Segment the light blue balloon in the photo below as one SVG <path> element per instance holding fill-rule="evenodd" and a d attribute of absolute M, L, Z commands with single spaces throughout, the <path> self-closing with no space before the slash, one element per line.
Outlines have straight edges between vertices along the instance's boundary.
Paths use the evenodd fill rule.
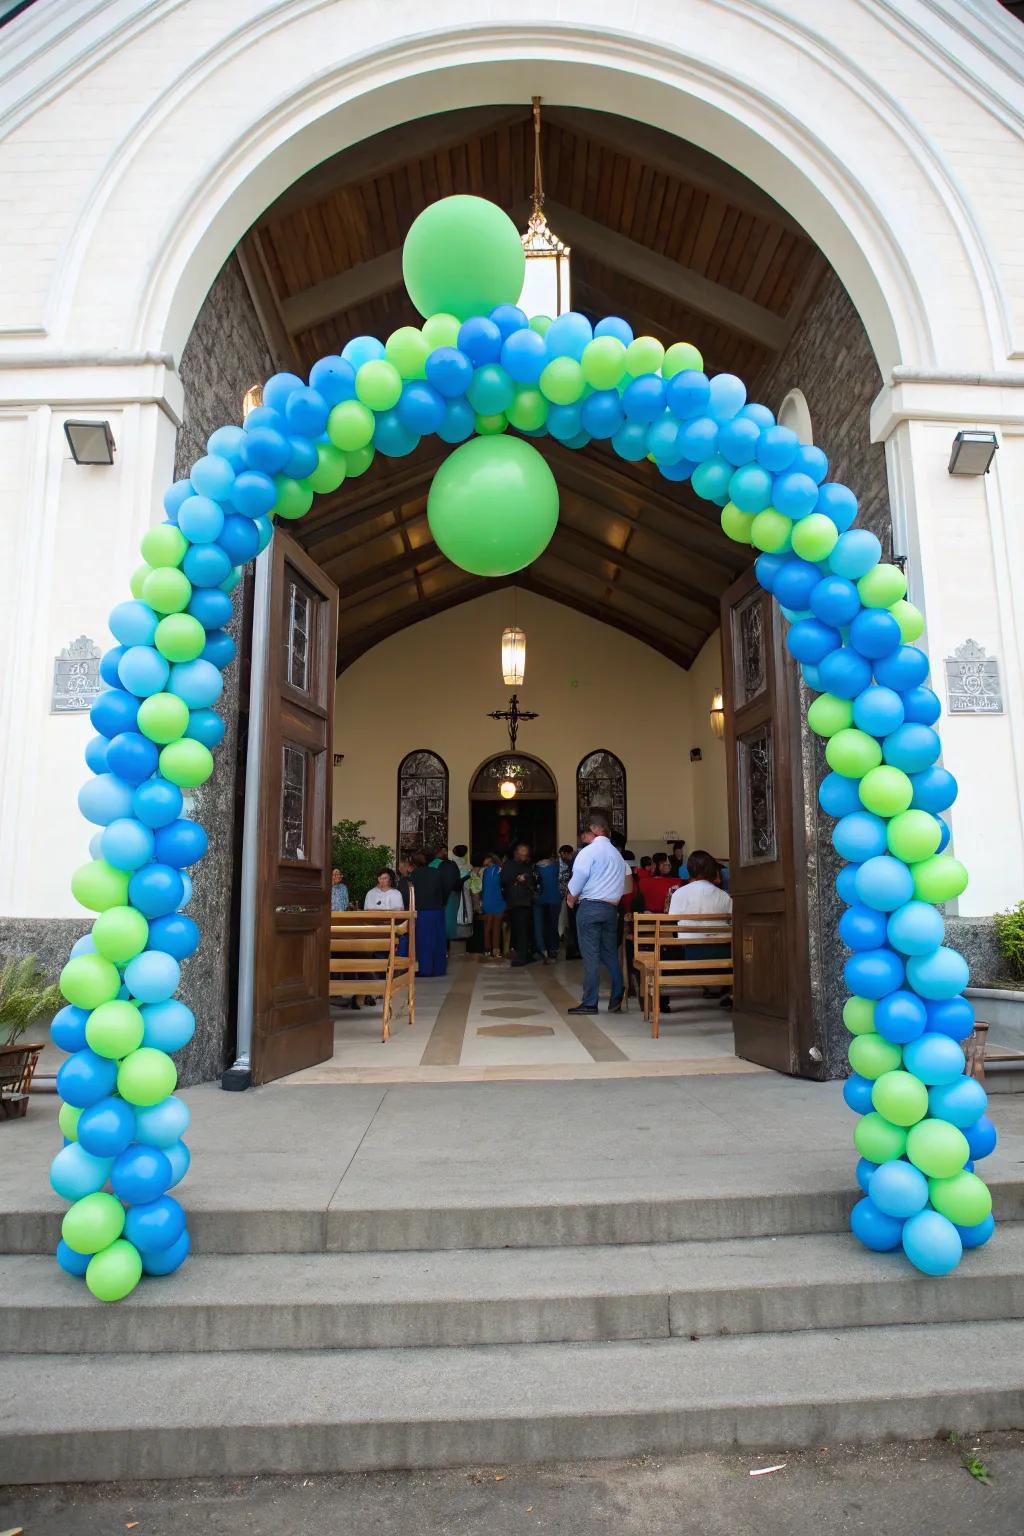
<path fill-rule="evenodd" d="M 893 912 L 888 921 L 887 929 L 889 942 L 893 948 L 908 956 L 927 956 L 942 944 L 945 928 L 942 915 L 933 905 L 917 900 L 912 900 Z"/>
<path fill-rule="evenodd" d="M 959 1044 L 946 1034 L 930 1031 L 926 1032 L 903 1047 L 903 1067 L 921 1079 L 928 1087 L 952 1084 L 964 1073 L 965 1063 L 964 1053 Z"/>
<path fill-rule="evenodd" d="M 924 1210 L 909 1219 L 904 1225 L 902 1239 L 904 1251 L 913 1265 L 925 1274 L 937 1276 L 950 1272 L 959 1263 L 963 1249 L 961 1238 L 954 1224 L 935 1210 Z"/>
<path fill-rule="evenodd" d="M 716 454 L 699 463 L 691 477 L 691 483 L 696 493 L 709 501 L 728 494 L 730 481 L 733 474 L 732 466 L 723 457 Z"/>
<path fill-rule="evenodd" d="M 932 1086 L 929 1090 L 929 1113 L 932 1117 L 945 1120 L 965 1131 L 975 1126 L 985 1114 L 988 1102 L 988 1096 L 983 1086 L 974 1077 L 962 1076 L 950 1083 Z M 983 1132 L 978 1147 L 971 1146 L 972 1157 L 986 1155 L 980 1148 L 987 1142 Z"/>
<path fill-rule="evenodd" d="M 911 985 L 920 996 L 932 1000 L 941 1000 L 955 997 L 964 990 L 969 981 L 969 967 L 963 956 L 953 949 L 944 946 L 936 949 L 929 954 L 913 957 L 908 961 L 907 974 Z"/>
<path fill-rule="evenodd" d="M 363 364 L 369 361 L 384 359 L 386 355 L 385 347 L 376 337 L 365 335 L 352 338 L 342 349 L 341 356 L 357 370 Z"/>
<path fill-rule="evenodd" d="M 880 562 L 882 553 L 881 544 L 876 535 L 865 529 L 851 529 L 840 536 L 828 559 L 828 564 L 832 572 L 855 582 Z"/>
<path fill-rule="evenodd" d="M 729 420 L 736 415 L 746 402 L 746 388 L 741 379 L 734 375 L 724 373 L 713 376 L 710 380 L 709 414 L 717 421 L 722 422 Z"/>
<path fill-rule="evenodd" d="M 549 358 L 567 356 L 579 361 L 585 348 L 593 338 L 594 333 L 590 323 L 583 314 L 571 311 L 561 315 L 554 319 L 544 338 Z"/>
<path fill-rule="evenodd" d="M 132 995 L 142 1003 L 155 1004 L 170 998 L 179 985 L 180 977 L 180 968 L 177 961 L 164 951 L 153 950 L 144 952 L 131 960 L 125 968 L 125 982 Z"/>
<path fill-rule="evenodd" d="M 97 825 L 106 826 L 115 820 L 132 814 L 133 787 L 113 773 L 106 772 L 97 775 L 84 784 L 78 794 L 79 810 L 85 819 Z"/>
<path fill-rule="evenodd" d="M 213 709 L 199 709 L 190 712 L 189 724 L 184 734 L 187 738 L 199 741 L 211 751 L 223 740 L 226 729 L 224 720 Z"/>
<path fill-rule="evenodd" d="M 182 533 L 194 544 L 213 543 L 220 536 L 224 523 L 224 512 L 219 503 L 206 496 L 196 495 L 185 501 L 180 508 L 178 514 L 178 525 Z"/>
<path fill-rule="evenodd" d="M 91 933 L 81 936 L 73 945 L 69 953 L 69 958 L 75 958 L 80 955 L 96 952 L 95 943 Z M 97 834 L 98 837 L 103 834 Z"/>
<path fill-rule="evenodd" d="M 109 626 L 112 634 L 123 646 L 152 645 L 159 617 L 149 605 L 137 600 L 129 600 L 116 605 L 109 615 Z"/>
<path fill-rule="evenodd" d="M 444 418 L 436 433 L 443 441 L 453 444 L 461 443 L 471 437 L 475 431 L 475 413 L 464 397 L 447 399 Z"/>
<path fill-rule="evenodd" d="M 501 364 L 510 377 L 518 383 L 531 385 L 536 384 L 550 359 L 545 339 L 532 329 L 514 331 L 504 340 L 501 351 Z"/>
<path fill-rule="evenodd" d="M 171 668 L 167 691 L 183 699 L 190 709 L 210 708 L 218 699 L 223 689 L 223 679 L 219 670 L 213 663 L 199 658 L 191 661 L 174 664 Z"/>
<path fill-rule="evenodd" d="M 671 414 L 667 412 L 649 425 L 647 439 L 648 450 L 660 464 L 673 464 L 678 462 L 684 457 L 681 442 L 681 426 Z M 588 407 L 591 401 L 584 401 L 583 426 L 588 427 Z"/>
<path fill-rule="evenodd" d="M 197 495 L 219 501 L 224 501 L 230 498 L 235 478 L 235 471 L 228 458 L 218 453 L 214 453 L 197 460 L 190 472 L 190 479 Z"/>
<path fill-rule="evenodd" d="M 929 1188 L 927 1178 L 915 1167 L 904 1160 L 892 1160 L 879 1165 L 869 1181 L 868 1193 L 878 1208 L 886 1215 L 900 1219 L 906 1219 L 925 1209 L 929 1200 Z"/>
<path fill-rule="evenodd" d="M 182 898 L 176 910 L 181 911 L 185 910 L 192 898 L 193 892 L 193 884 L 191 879 L 186 870 L 183 869 L 178 872 L 182 883 L 183 891 Z"/>
<path fill-rule="evenodd" d="M 109 1177 L 113 1159 L 96 1157 L 86 1151 L 76 1142 L 71 1142 L 57 1153 L 51 1164 L 50 1183 L 57 1194 L 63 1199 L 74 1202 L 102 1189 Z"/>
<path fill-rule="evenodd" d="M 118 664 L 118 674 L 121 685 L 136 697 L 145 697 L 163 691 L 169 674 L 169 662 L 152 646 L 129 646 L 125 651 Z"/>
<path fill-rule="evenodd" d="M 891 912 L 913 899 L 914 886 L 913 877 L 907 864 L 887 854 L 867 859 L 861 866 L 855 878 L 855 886 L 858 899 L 866 905 L 880 911 Z"/>
<path fill-rule="evenodd" d="M 163 1149 L 171 1165 L 172 1177 L 168 1189 L 172 1188 L 182 1180 L 189 1169 L 191 1158 L 190 1152 L 186 1144 L 179 1139 L 171 1145 Z"/>
<path fill-rule="evenodd" d="M 183 1137 L 189 1125 L 191 1116 L 189 1106 L 182 1100 L 172 1095 L 153 1106 L 136 1108 L 137 1141 L 166 1150 Z"/>
<path fill-rule="evenodd" d="M 629 323 L 623 318 L 611 316 L 603 318 L 595 324 L 594 331 L 594 337 L 612 336 L 621 341 L 627 348 L 635 338 L 633 330 Z"/>
<path fill-rule="evenodd" d="M 886 823 L 882 818 L 865 811 L 857 811 L 841 818 L 833 829 L 832 838 L 833 845 L 842 858 L 854 863 L 861 863 L 882 855 L 886 847 Z M 870 901 L 864 904 L 871 907 Z"/>
<path fill-rule="evenodd" d="M 853 701 L 854 726 L 868 734 L 880 737 L 888 735 L 903 723 L 904 711 L 900 695 L 891 689 L 876 685 L 872 685 L 864 689 Z"/>
<path fill-rule="evenodd" d="M 196 1024 L 194 1013 L 180 1000 L 169 997 L 165 1000 L 145 1006 L 141 1009 L 144 1025 L 143 1046 L 156 1048 L 172 1055 L 189 1042 L 194 1035 Z"/>
<path fill-rule="evenodd" d="M 730 498 L 740 510 L 749 514 L 757 514 L 770 506 L 773 486 L 772 476 L 761 466 L 754 464 L 746 464 L 735 471 L 729 482 L 728 489 Z"/>
<path fill-rule="evenodd" d="M 134 871 L 149 863 L 153 856 L 154 836 L 152 830 L 133 816 L 112 821 L 103 832 L 101 841 L 102 855 L 115 869 Z"/>

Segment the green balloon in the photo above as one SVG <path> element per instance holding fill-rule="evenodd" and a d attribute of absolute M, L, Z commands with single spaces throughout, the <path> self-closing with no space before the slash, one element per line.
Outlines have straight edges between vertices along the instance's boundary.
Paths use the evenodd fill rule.
<path fill-rule="evenodd" d="M 604 390 L 616 388 L 626 371 L 626 347 L 617 337 L 602 336 L 592 339 L 584 348 L 580 362 L 581 369 L 586 383 L 596 390 Z"/>
<path fill-rule="evenodd" d="M 169 524 L 161 524 L 148 529 L 141 541 L 141 554 L 150 568 L 171 567 L 179 567 L 189 547 L 189 542 L 177 526 Z"/>
<path fill-rule="evenodd" d="M 375 359 L 363 363 L 357 370 L 355 384 L 356 394 L 359 401 L 374 412 L 384 412 L 394 408 L 402 394 L 402 377 L 397 368 L 385 359 Z"/>
<path fill-rule="evenodd" d="M 883 817 L 894 817 L 907 810 L 913 797 L 913 785 L 910 779 L 902 770 L 884 764 L 866 772 L 859 785 L 859 795 L 861 802 L 868 811 Z"/>
<path fill-rule="evenodd" d="M 858 580 L 856 585 L 863 606 L 888 609 L 895 603 L 904 598 L 907 588 L 907 580 L 905 574 L 896 566 L 884 563 L 879 563 Z"/>
<path fill-rule="evenodd" d="M 520 235 L 510 218 L 492 202 L 474 196 L 456 195 L 432 203 L 416 217 L 403 244 L 403 277 L 414 307 L 426 318 L 441 310 L 463 321 L 475 315 L 486 315 L 498 305 L 518 303 L 525 277 L 525 256 Z"/>
<path fill-rule="evenodd" d="M 430 350 L 445 347 L 457 348 L 458 336 L 462 324 L 456 316 L 444 313 L 437 313 L 426 319 L 422 327 L 422 334 Z"/>
<path fill-rule="evenodd" d="M 192 586 L 184 572 L 176 567 L 160 567 L 152 570 L 143 583 L 142 600 L 157 612 L 163 614 L 182 612 L 187 608 L 192 596 Z"/>
<path fill-rule="evenodd" d="M 142 1047 L 135 1050 L 122 1061 L 117 1073 L 117 1091 L 127 1102 L 140 1107 L 150 1107 L 173 1093 L 177 1080 L 177 1072 L 173 1061 L 167 1053 L 151 1047 Z"/>
<path fill-rule="evenodd" d="M 661 369 L 663 378 L 668 379 L 683 371 L 703 371 L 704 365 L 703 357 L 699 350 L 690 343 L 680 342 L 670 346 L 665 354 Z"/>
<path fill-rule="evenodd" d="M 846 1027 L 851 1033 L 858 1035 L 875 1032 L 874 1018 L 876 1005 L 874 1001 L 856 995 L 846 998 L 843 1009 L 843 1020 Z"/>
<path fill-rule="evenodd" d="M 928 1092 L 924 1083 L 912 1073 L 901 1070 L 892 1070 L 883 1074 L 875 1080 L 871 1096 L 873 1106 L 885 1119 L 898 1126 L 909 1127 L 923 1119 L 928 1114 Z"/>
<path fill-rule="evenodd" d="M 72 958 L 65 964 L 59 979 L 60 991 L 70 1004 L 90 1011 L 112 999 L 116 998 L 121 986 L 121 978 L 115 965 L 100 955 L 87 953 Z"/>
<path fill-rule="evenodd" d="M 898 1069 L 903 1061 L 901 1048 L 877 1034 L 856 1034 L 848 1045 L 848 1056 L 852 1069 L 861 1076 L 873 1080 Z"/>
<path fill-rule="evenodd" d="M 907 1140 L 906 1153 L 908 1159 L 928 1177 L 937 1179 L 950 1178 L 961 1171 L 969 1156 L 969 1146 L 962 1132 L 952 1124 L 940 1119 L 929 1118 L 921 1121 L 910 1130 Z"/>
<path fill-rule="evenodd" d="M 77 1141 L 78 1120 L 83 1110 L 68 1103 L 63 1103 L 58 1116 L 58 1123 L 62 1134 L 68 1141 Z"/>
<path fill-rule="evenodd" d="M 936 853 L 941 837 L 941 827 L 937 818 L 929 812 L 918 810 L 905 810 L 900 814 L 894 815 L 887 828 L 887 840 L 889 851 L 896 857 L 909 864 L 915 864 L 927 859 Z"/>
<path fill-rule="evenodd" d="M 425 364 L 431 348 L 422 331 L 412 326 L 401 327 L 390 335 L 385 345 L 386 358 L 404 380 L 420 380 L 426 377 Z"/>
<path fill-rule="evenodd" d="M 341 402 L 330 411 L 327 424 L 327 433 L 332 444 L 347 454 L 367 446 L 372 442 L 375 425 L 373 412 L 358 400 L 350 399 Z"/>
<path fill-rule="evenodd" d="M 823 514 L 812 513 L 794 523 L 792 535 L 793 550 L 803 559 L 815 563 L 827 559 L 838 541 L 839 531 L 832 519 Z"/>
<path fill-rule="evenodd" d="M 751 543 L 765 553 L 784 553 L 790 549 L 793 520 L 772 508 L 768 508 L 755 515 L 751 528 Z"/>
<path fill-rule="evenodd" d="M 137 567 L 130 579 L 130 590 L 133 597 L 137 600 L 141 600 L 143 588 L 146 577 L 150 574 L 152 567 L 144 563 Z"/>
<path fill-rule="evenodd" d="M 853 721 L 853 706 L 851 701 L 837 697 L 827 693 L 823 693 L 813 700 L 807 711 L 807 721 L 810 728 L 814 733 L 824 738 L 831 738 L 840 732 L 849 730 Z"/>
<path fill-rule="evenodd" d="M 200 742 L 190 739 L 181 739 L 164 746 L 159 755 L 159 771 L 166 779 L 182 788 L 188 789 L 197 787 L 205 782 L 213 772 L 214 760 L 208 748 Z"/>
<path fill-rule="evenodd" d="M 539 315 L 531 318 L 529 322 L 529 328 L 543 337 L 545 337 L 553 322 L 552 317 L 544 315 Z"/>
<path fill-rule="evenodd" d="M 63 1239 L 72 1250 L 80 1254 L 95 1254 L 108 1247 L 120 1237 L 125 1221 L 125 1210 L 120 1201 L 110 1193 L 96 1192 L 83 1197 L 72 1205 L 63 1218 L 61 1232 Z"/>
<path fill-rule="evenodd" d="M 538 388 L 526 387 L 518 388 L 514 399 L 506 412 L 508 423 L 520 431 L 534 431 L 544 425 L 548 412 L 548 402 Z"/>
<path fill-rule="evenodd" d="M 347 451 L 345 455 L 346 465 L 346 479 L 352 479 L 358 478 L 368 470 L 374 461 L 375 453 L 374 447 L 370 444 L 354 450 Z"/>
<path fill-rule="evenodd" d="M 94 1254 L 87 1267 L 85 1277 L 87 1287 L 98 1300 L 108 1302 L 120 1301 L 134 1290 L 142 1276 L 142 1262 L 140 1253 L 133 1244 L 124 1239 L 117 1239 L 105 1249 Z"/>
<path fill-rule="evenodd" d="M 71 884 L 72 893 L 80 904 L 94 911 L 103 912 L 110 908 L 126 905 L 128 900 L 129 872 L 117 869 L 102 858 L 80 866 L 72 875 Z"/>
<path fill-rule="evenodd" d="M 539 386 L 545 397 L 554 404 L 565 405 L 575 403 L 583 396 L 586 386 L 581 364 L 571 357 L 555 357 L 544 369 L 540 375 Z"/>
<path fill-rule="evenodd" d="M 507 431 L 508 420 L 504 412 L 486 415 L 475 415 L 475 431 L 482 436 L 494 436 Z"/>
<path fill-rule="evenodd" d="M 843 776 L 853 778 L 861 778 L 873 769 L 879 766 L 882 760 L 882 748 L 875 738 L 856 728 L 841 730 L 829 740 L 826 749 L 826 760 L 832 769 Z"/>
<path fill-rule="evenodd" d="M 199 657 L 207 642 L 206 632 L 200 621 L 185 613 L 176 613 L 165 616 L 157 625 L 154 640 L 155 647 L 165 658 L 173 663 L 187 662 Z"/>
<path fill-rule="evenodd" d="M 892 604 L 887 611 L 896 619 L 899 626 L 903 643 L 911 644 L 923 634 L 925 626 L 924 617 L 920 610 L 913 604 L 905 600 L 899 600 Z"/>
<path fill-rule="evenodd" d="M 751 541 L 751 530 L 754 519 L 754 514 L 745 513 L 730 501 L 722 508 L 720 520 L 723 531 L 732 541 L 749 545 Z"/>
<path fill-rule="evenodd" d="M 549 466 L 535 448 L 518 437 L 498 436 L 472 439 L 454 450 L 435 474 L 428 497 L 428 522 L 439 548 L 456 565 L 477 575 L 494 577 L 511 574 L 536 560 L 549 543 L 558 521 L 558 490 Z"/>
<path fill-rule="evenodd" d="M 873 1111 L 862 1116 L 857 1123 L 854 1133 L 854 1144 L 861 1156 L 875 1163 L 880 1163 L 901 1158 L 907 1146 L 908 1134 L 904 1128 L 893 1124 L 878 1113 Z"/>
<path fill-rule="evenodd" d="M 274 481 L 277 492 L 277 499 L 273 510 L 275 515 L 288 520 L 296 520 L 306 515 L 312 506 L 313 492 L 306 480 L 299 481 L 279 474 Z"/>
<path fill-rule="evenodd" d="M 124 904 L 111 907 L 100 913 L 93 925 L 92 936 L 97 952 L 106 959 L 118 965 L 124 965 L 144 950 L 148 941 L 149 925 L 142 913 L 132 906 Z"/>
<path fill-rule="evenodd" d="M 346 464 L 344 452 L 331 443 L 317 443 L 318 466 L 307 478 L 306 483 L 312 491 L 318 494 L 329 494 L 339 489 L 346 476 Z"/>
<path fill-rule="evenodd" d="M 141 701 L 138 713 L 138 730 L 148 738 L 161 746 L 176 741 L 184 734 L 189 722 L 189 709 L 182 699 L 176 695 L 164 692 L 152 695 Z"/>
<path fill-rule="evenodd" d="M 126 1000 L 116 999 L 102 1004 L 91 1013 L 86 1023 L 85 1032 L 88 1045 L 98 1055 L 111 1059 L 119 1060 L 138 1050 L 141 1044 L 144 1032 L 144 1021 L 138 1006 Z"/>
<path fill-rule="evenodd" d="M 985 1220 L 992 1210 L 992 1197 L 988 1187 L 977 1175 L 965 1170 L 946 1178 L 930 1178 L 929 1183 L 930 1200 L 934 1208 L 956 1224 L 962 1226 L 974 1226 Z"/>
<path fill-rule="evenodd" d="M 956 898 L 966 890 L 968 883 L 968 874 L 964 865 L 950 854 L 937 854 L 918 863 L 911 870 L 914 882 L 914 894 L 920 900 L 940 904 Z"/>
<path fill-rule="evenodd" d="M 650 336 L 641 336 L 634 339 L 626 348 L 626 371 L 634 378 L 642 375 L 657 373 L 661 367 L 665 356 L 665 350 L 661 342 Z"/>

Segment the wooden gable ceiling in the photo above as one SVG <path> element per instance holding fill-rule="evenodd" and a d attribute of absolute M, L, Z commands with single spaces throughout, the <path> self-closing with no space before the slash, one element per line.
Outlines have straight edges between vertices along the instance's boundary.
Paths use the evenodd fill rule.
<path fill-rule="evenodd" d="M 701 348 L 708 372 L 731 371 L 751 380 L 784 348 L 825 269 L 824 259 L 800 227 L 757 186 L 716 158 L 653 128 L 600 112 L 546 107 L 542 143 L 546 209 L 551 227 L 572 246 L 573 306 L 595 319 L 614 312 L 665 343 L 685 339 Z M 401 245 L 415 215 L 436 198 L 460 191 L 488 196 L 525 228 L 532 182 L 532 120 L 528 106 L 461 110 L 410 123 L 363 142 L 316 167 L 272 205 L 243 240 L 237 253 L 278 365 L 306 374 L 313 362 L 362 332 L 386 336 L 398 326 L 420 322 L 401 284 Z M 556 474 L 562 499 L 559 526 L 546 552 L 514 582 L 610 623 L 687 667 L 718 623 L 718 597 L 749 558 L 721 534 L 716 511 L 685 486 L 664 481 L 651 463 L 626 464 L 597 442 L 581 453 L 538 439 Z M 433 473 L 451 448 L 431 440 L 400 461 L 378 457 L 367 475 L 317 503 L 295 532 L 341 590 L 339 667 L 410 623 L 494 588 L 451 565 L 436 548 L 426 520 L 426 499 Z"/>

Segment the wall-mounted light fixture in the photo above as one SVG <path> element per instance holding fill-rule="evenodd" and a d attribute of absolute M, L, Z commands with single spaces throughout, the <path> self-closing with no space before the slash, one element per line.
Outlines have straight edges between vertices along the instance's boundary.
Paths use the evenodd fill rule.
<path fill-rule="evenodd" d="M 709 716 L 710 725 L 715 736 L 720 739 L 724 737 L 725 723 L 723 691 L 717 690 L 713 696 Z"/>
<path fill-rule="evenodd" d="M 516 797 L 518 787 L 513 779 L 507 778 L 501 781 L 498 787 L 501 798 L 505 800 L 510 800 Z"/>
<path fill-rule="evenodd" d="M 115 443 L 109 422 L 105 420 L 95 421 L 67 420 L 64 424 L 64 432 L 75 464 L 97 466 L 111 466 L 114 461 Z"/>
<path fill-rule="evenodd" d="M 256 384 L 247 389 L 242 399 L 242 411 L 243 421 L 251 411 L 262 406 L 263 400 L 262 385 Z"/>
<path fill-rule="evenodd" d="M 947 472 L 952 476 L 980 476 L 988 472 L 998 447 L 997 436 L 992 430 L 962 430 L 955 435 Z"/>

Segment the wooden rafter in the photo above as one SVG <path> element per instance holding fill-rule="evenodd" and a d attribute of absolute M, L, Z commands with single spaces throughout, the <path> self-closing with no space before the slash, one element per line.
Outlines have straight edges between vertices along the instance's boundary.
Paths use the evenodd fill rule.
<path fill-rule="evenodd" d="M 344 634 L 339 638 L 338 653 L 338 672 L 376 645 L 401 630 L 492 591 L 498 590 L 511 584 L 511 579 L 492 579 L 471 577 L 435 597 L 425 599 L 416 609 L 404 608 L 390 616 L 351 634 Z"/>
<path fill-rule="evenodd" d="M 532 568 L 517 574 L 515 585 L 573 609 L 589 617 L 618 629 L 645 644 L 685 669 L 692 663 L 696 652 L 673 642 L 653 628 L 638 623 L 635 615 L 626 615 L 606 607 L 574 591 L 564 589 L 556 586 Z"/>

